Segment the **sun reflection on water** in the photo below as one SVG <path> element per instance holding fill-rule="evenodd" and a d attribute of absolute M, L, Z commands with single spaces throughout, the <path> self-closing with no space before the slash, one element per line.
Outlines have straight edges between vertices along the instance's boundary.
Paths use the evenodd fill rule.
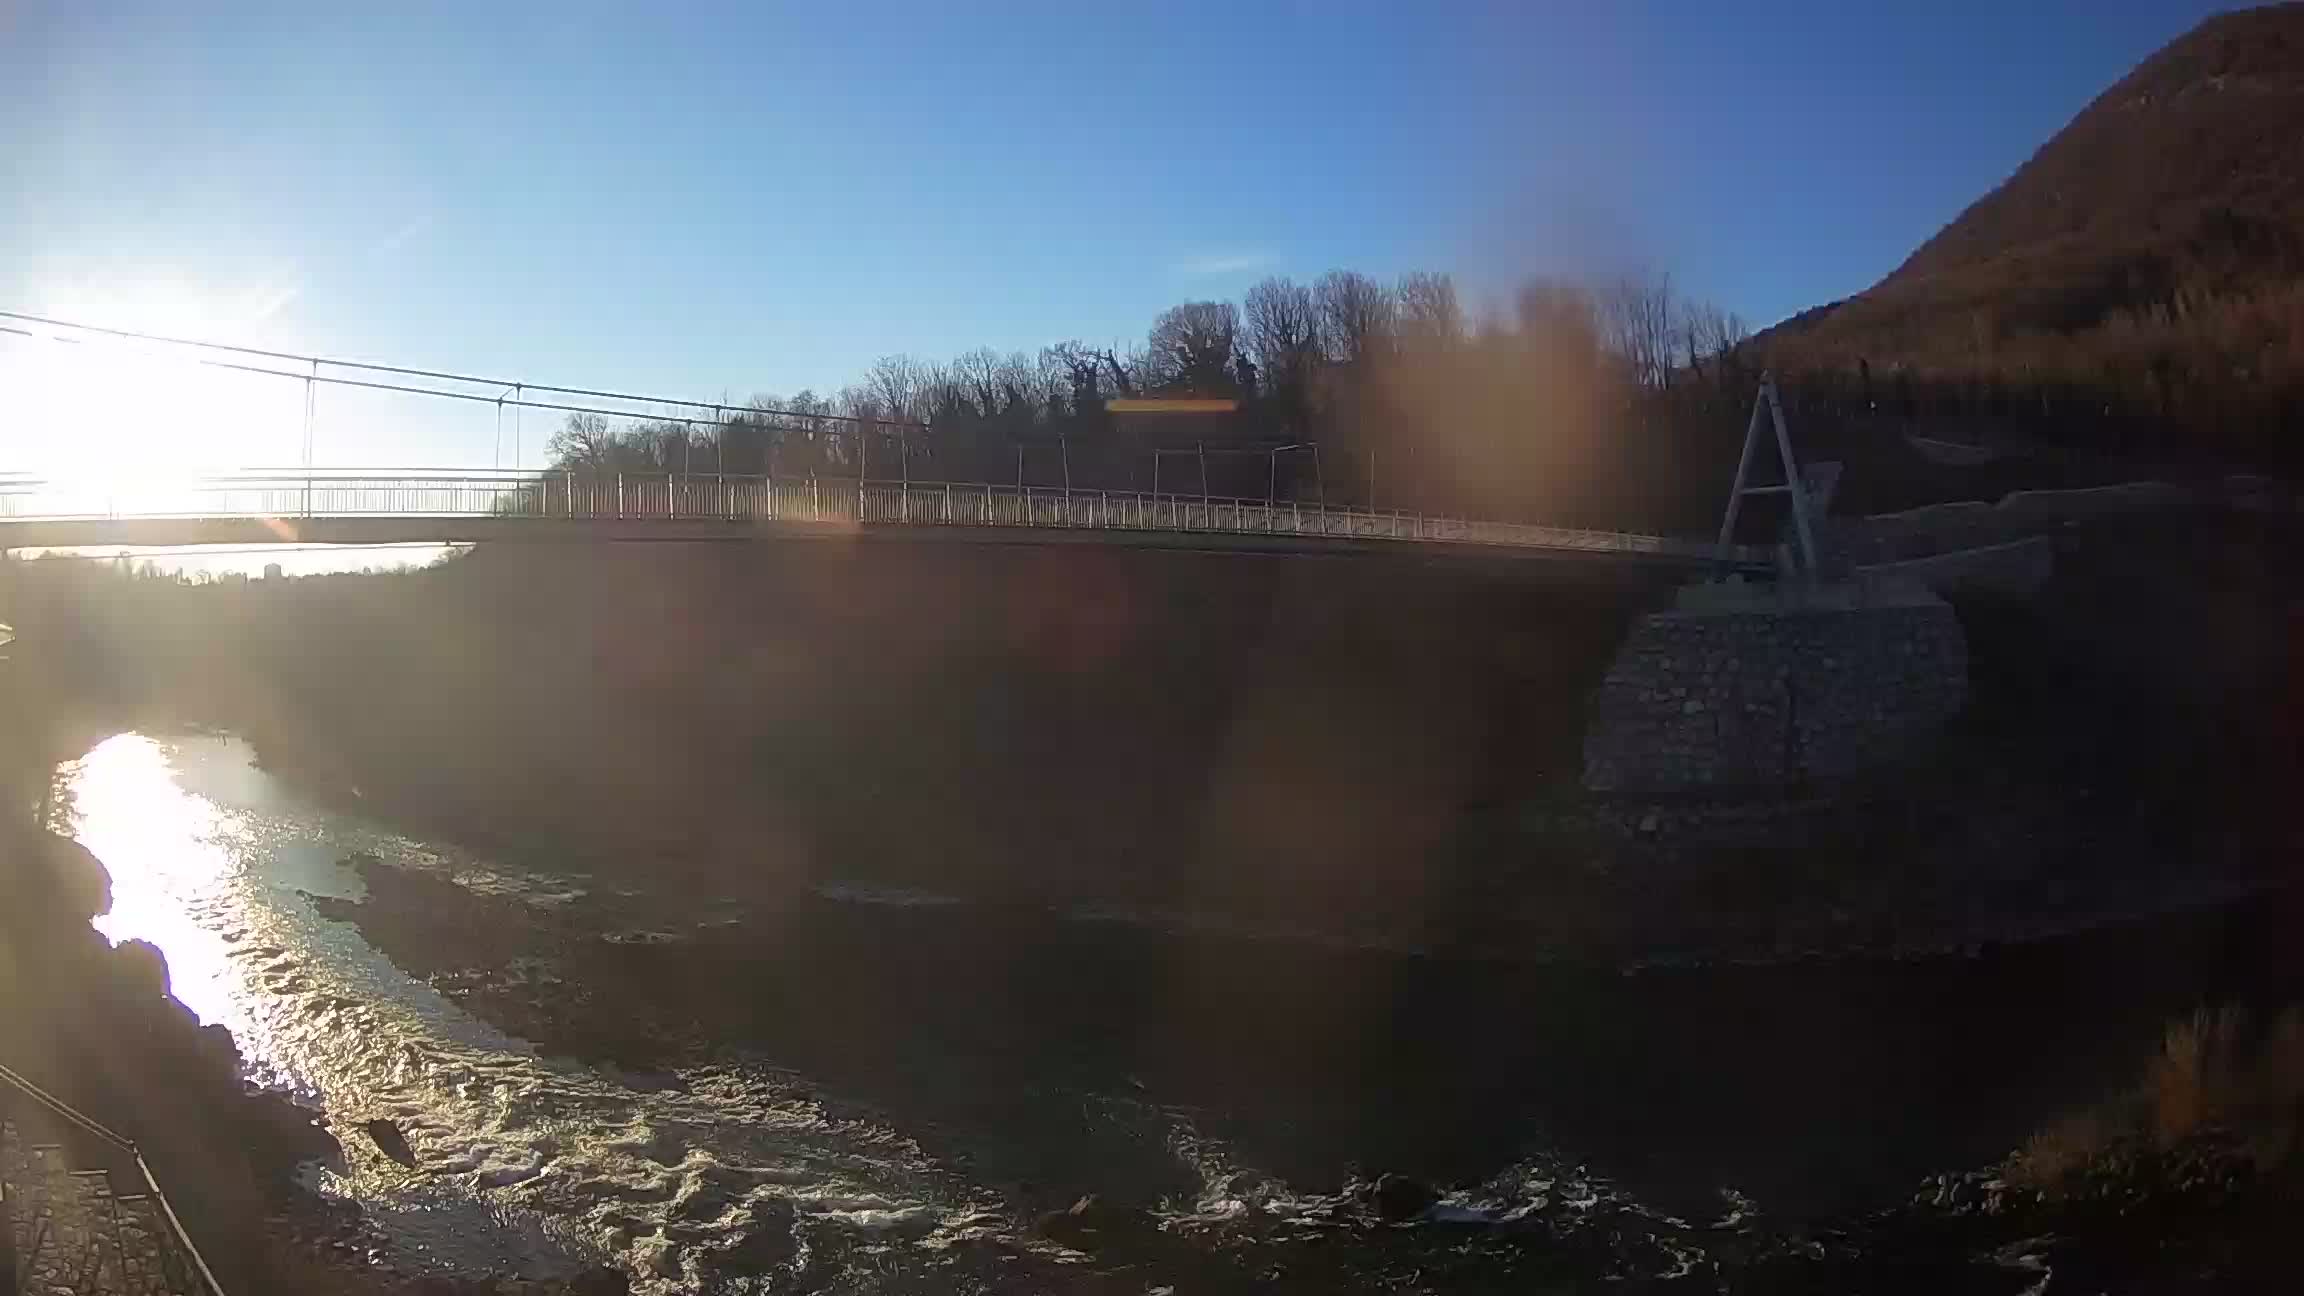
<path fill-rule="evenodd" d="M 103 862 L 111 876 L 112 906 L 92 924 L 112 942 L 141 938 L 160 948 L 168 963 L 173 995 L 204 1022 L 238 1026 L 227 944 L 194 917 L 240 866 L 216 836 L 228 821 L 213 803 L 180 787 L 162 745 L 142 735 L 123 734 L 107 739 L 62 771 L 69 798 L 70 833 Z"/>

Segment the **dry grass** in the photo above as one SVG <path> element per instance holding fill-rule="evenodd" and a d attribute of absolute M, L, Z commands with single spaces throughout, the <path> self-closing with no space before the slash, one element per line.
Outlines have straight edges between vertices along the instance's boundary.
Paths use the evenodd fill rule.
<path fill-rule="evenodd" d="M 2055 1188 L 2081 1172 L 2130 1164 L 2147 1153 L 2167 1155 L 2208 1134 L 2224 1135 L 2259 1174 L 2294 1164 L 2299 1153 L 2300 1114 L 2304 1114 L 2304 1008 L 2290 1006 L 2261 1031 L 2254 1030 L 2246 1010 L 2231 1006 L 2202 1011 L 2168 1026 L 2138 1086 L 2095 1107 L 2067 1115 L 2032 1136 L 2008 1164 L 2010 1179 L 2040 1189 Z"/>
<path fill-rule="evenodd" d="M 2010 1164 L 2008 1177 L 2019 1184 L 2040 1189 L 2050 1188 L 2099 1163 L 2118 1139 L 2124 1124 L 2104 1107 L 2067 1115 L 2029 1137 Z"/>
<path fill-rule="evenodd" d="M 2164 1032 L 2161 1052 L 2148 1065 L 2143 1090 L 2150 1112 L 2150 1127 L 2155 1145 L 2167 1150 L 2217 1120 L 2241 1098 L 2244 1065 L 2240 1055 L 2244 1033 L 2244 1015 L 2229 1007 L 2216 1011 L 2200 1010 L 2191 1019 L 2170 1024 Z"/>

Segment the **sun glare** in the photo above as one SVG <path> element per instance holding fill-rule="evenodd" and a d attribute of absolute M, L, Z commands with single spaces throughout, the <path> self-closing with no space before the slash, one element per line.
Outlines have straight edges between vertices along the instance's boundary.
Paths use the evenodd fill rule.
<path fill-rule="evenodd" d="M 62 772 L 71 789 L 69 830 L 104 863 L 111 878 L 112 905 L 91 924 L 109 940 L 144 939 L 160 947 L 168 960 L 174 996 L 207 1022 L 228 1021 L 232 1008 L 225 949 L 218 937 L 200 926 L 190 911 L 234 867 L 230 855 L 215 839 L 225 821 L 213 804 L 180 788 L 160 745 L 138 734 L 121 734 L 105 740 Z"/>
<path fill-rule="evenodd" d="M 68 487 L 115 490 L 203 472 L 291 464 L 300 452 L 305 391 L 298 381 L 220 367 L 187 348 L 33 327 L 34 337 L 0 334 L 0 472 L 37 476 Z"/>

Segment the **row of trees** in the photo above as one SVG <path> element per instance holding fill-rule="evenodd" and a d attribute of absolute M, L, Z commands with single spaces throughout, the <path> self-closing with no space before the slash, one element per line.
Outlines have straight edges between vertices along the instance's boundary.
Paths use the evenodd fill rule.
<path fill-rule="evenodd" d="M 1163 448 L 1214 439 L 1229 449 L 1208 485 L 1220 494 L 1277 492 L 1398 507 L 1630 525 L 1627 500 L 1697 498 L 1708 516 L 1760 370 L 1772 370 L 1808 434 L 1924 420 L 1937 435 L 1969 436 L 1999 422 L 2024 437 L 2090 449 L 2202 450 L 2227 458 L 2283 465 L 2304 398 L 2304 238 L 2285 220 L 2212 205 L 2199 213 L 1994 253 L 2012 234 L 1961 256 L 1923 254 L 1869 292 L 1752 336 L 1737 316 L 1682 294 L 1659 272 L 1595 279 L 1529 278 L 1507 296 L 1469 304 L 1449 275 L 1416 271 L 1388 281 L 1341 269 L 1309 282 L 1268 277 L 1235 300 L 1187 300 L 1157 314 L 1140 340 L 1099 346 L 1076 338 L 1029 351 L 974 350 L 941 362 L 889 354 L 835 392 L 762 397 L 724 426 L 573 419 L 552 446 L 563 466 L 851 474 L 1145 489 Z M 1240 403 L 1226 422 L 1114 419 L 1106 402 L 1133 396 L 1223 397 Z M 1263 458 L 1296 445 L 1317 445 L 1319 454 Z"/>
<path fill-rule="evenodd" d="M 940 363 L 889 354 L 834 394 L 762 395 L 720 425 L 571 416 L 549 447 L 560 468 L 855 475 L 1144 489 L 1153 482 L 1155 451 L 1206 442 L 1219 449 L 1210 490 L 1495 515 L 1562 518 L 1570 511 L 1621 524 L 1622 513 L 1576 505 L 1639 486 L 1640 474 L 1671 469 L 1669 446 L 1637 435 L 1749 401 L 1748 331 L 1736 315 L 1680 295 L 1663 274 L 1633 274 L 1599 282 L 1532 277 L 1505 302 L 1472 310 L 1449 275 L 1417 271 L 1389 282 L 1341 269 L 1308 283 L 1277 276 L 1254 284 L 1239 301 L 1193 300 L 1160 312 L 1137 344 L 1097 346 L 1074 338 L 1029 352 L 977 349 Z M 1155 395 L 1237 400 L 1238 413 L 1220 422 L 1147 423 L 1115 420 L 1107 401 Z M 1319 456 L 1279 452 L 1315 444 Z"/>

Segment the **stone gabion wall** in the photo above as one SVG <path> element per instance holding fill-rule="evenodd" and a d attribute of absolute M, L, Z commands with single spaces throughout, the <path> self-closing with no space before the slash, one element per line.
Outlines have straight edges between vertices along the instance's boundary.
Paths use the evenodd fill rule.
<path fill-rule="evenodd" d="M 1844 777 L 1916 756 L 1933 742 L 1966 701 L 1966 641 L 1950 605 L 1924 595 L 1884 606 L 1660 612 L 1638 619 L 1598 692 L 1585 744 L 1585 786 L 1599 792 L 1761 788 Z"/>

